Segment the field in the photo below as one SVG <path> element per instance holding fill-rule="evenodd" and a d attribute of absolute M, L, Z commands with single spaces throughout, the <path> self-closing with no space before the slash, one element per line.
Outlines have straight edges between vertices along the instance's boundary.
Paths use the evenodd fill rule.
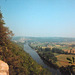
<path fill-rule="evenodd" d="M 74 65 L 75 65 L 75 62 L 72 64 L 71 65 L 67 59 L 67 57 L 71 59 L 72 59 L 73 56 L 75 59 L 75 55 L 71 55 L 61 54 L 56 56 L 57 58 L 57 62 L 56 63 L 59 67 L 63 66 Z"/>
<path fill-rule="evenodd" d="M 43 43 L 39 42 L 36 43 L 35 41 L 34 43 L 31 43 L 32 46 L 36 47 L 36 46 L 38 46 L 43 48 L 51 48 L 52 49 L 52 48 L 59 48 L 59 49 L 62 49 L 63 51 L 70 53 L 70 50 L 71 50 L 71 53 L 75 53 L 75 42 L 60 42 L 61 43 L 51 42 L 51 43 L 50 42 L 43 42 Z M 71 46 L 74 45 L 74 47 Z M 71 49 L 72 49 L 72 50 Z"/>
<path fill-rule="evenodd" d="M 61 49 L 65 52 L 68 52 L 68 54 L 64 54 L 54 53 L 54 56 L 57 57 L 57 61 L 56 64 L 60 67 L 64 66 L 65 67 L 69 65 L 75 65 L 75 63 L 71 63 L 73 64 L 69 63 L 70 61 L 66 59 L 68 58 L 72 59 L 73 56 L 75 59 L 75 55 L 72 54 L 75 54 L 75 42 L 34 42 L 30 44 L 35 47 L 38 46 L 36 47 L 41 47 L 43 49 L 48 48 L 52 48 L 50 49 L 55 48 Z"/>

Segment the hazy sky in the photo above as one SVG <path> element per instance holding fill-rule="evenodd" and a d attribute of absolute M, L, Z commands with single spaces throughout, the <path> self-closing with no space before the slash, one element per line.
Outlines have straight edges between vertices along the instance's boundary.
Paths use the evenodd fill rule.
<path fill-rule="evenodd" d="M 40 36 L 45 37 L 75 37 L 75 0 L 0 0 L 1 11 L 2 11 L 4 18 L 5 21 L 7 26 L 12 30 L 16 37 L 17 36 L 37 36 L 42 37 Z"/>

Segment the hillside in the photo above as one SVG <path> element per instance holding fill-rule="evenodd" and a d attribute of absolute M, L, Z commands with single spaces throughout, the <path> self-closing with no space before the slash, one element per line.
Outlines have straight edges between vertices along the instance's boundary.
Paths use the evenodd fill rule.
<path fill-rule="evenodd" d="M 50 71 L 49 73 L 46 69 L 42 68 L 42 66 L 38 65 L 31 57 L 31 56 L 24 51 L 23 48 L 20 47 L 20 46 L 13 42 L 11 42 L 11 38 L 13 34 L 12 35 L 12 31 L 11 31 L 6 27 L 3 25 L 5 24 L 3 18 L 1 11 L 0 13 L 0 60 L 2 60 L 6 62 L 9 66 L 9 74 L 12 75 L 50 75 Z"/>

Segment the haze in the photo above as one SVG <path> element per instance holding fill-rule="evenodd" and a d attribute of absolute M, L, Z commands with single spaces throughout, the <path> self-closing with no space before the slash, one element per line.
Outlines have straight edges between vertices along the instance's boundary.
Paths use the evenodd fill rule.
<path fill-rule="evenodd" d="M 3 0 L 0 0 L 1 11 L 3 14 L 6 25 L 7 26 L 13 31 L 14 34 L 15 32 L 15 36 L 26 36 L 41 37 L 75 37 L 75 0 L 5 0 L 7 1 Z"/>

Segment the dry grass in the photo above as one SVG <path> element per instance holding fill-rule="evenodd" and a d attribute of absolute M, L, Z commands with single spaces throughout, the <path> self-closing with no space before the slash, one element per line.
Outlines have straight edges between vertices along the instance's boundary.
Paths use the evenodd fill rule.
<path fill-rule="evenodd" d="M 75 59 L 75 55 L 71 55 L 61 54 L 57 56 L 56 56 L 58 61 L 56 63 L 59 67 L 63 66 L 72 65 L 72 63 L 71 65 L 67 59 L 66 60 L 67 57 L 71 59 L 72 59 L 73 56 Z M 75 64 L 74 62 L 73 65 Z"/>

